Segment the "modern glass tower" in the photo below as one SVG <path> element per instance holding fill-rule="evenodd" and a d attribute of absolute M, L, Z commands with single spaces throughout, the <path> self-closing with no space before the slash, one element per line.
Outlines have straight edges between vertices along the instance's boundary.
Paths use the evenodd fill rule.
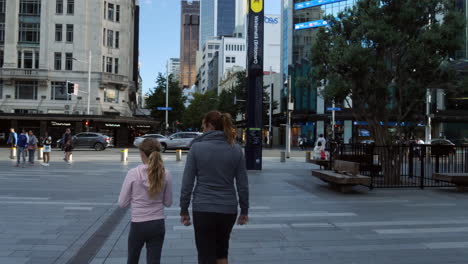
<path fill-rule="evenodd" d="M 233 0 L 201 0 L 200 13 L 200 33 L 199 46 L 203 47 L 206 41 L 212 37 L 217 36 L 229 36 L 233 34 L 235 27 L 236 6 L 236 2 Z"/>

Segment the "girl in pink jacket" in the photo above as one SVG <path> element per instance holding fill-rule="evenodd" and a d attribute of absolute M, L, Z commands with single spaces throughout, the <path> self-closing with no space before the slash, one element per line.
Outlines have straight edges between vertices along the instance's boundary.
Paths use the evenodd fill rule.
<path fill-rule="evenodd" d="M 170 173 L 165 170 L 164 164 L 161 155 L 161 144 L 155 139 L 148 138 L 143 141 L 139 147 L 141 157 L 143 164 L 129 171 L 123 184 L 119 199 L 119 203 L 120 207 L 127 207 L 131 204 L 131 211 L 132 217 L 130 231 L 128 241 L 128 264 L 138 264 L 142 248 L 146 244 L 147 252 L 147 264 L 159 264 L 165 233 L 165 220 L 164 207 L 168 207 L 172 205 L 172 178 Z"/>

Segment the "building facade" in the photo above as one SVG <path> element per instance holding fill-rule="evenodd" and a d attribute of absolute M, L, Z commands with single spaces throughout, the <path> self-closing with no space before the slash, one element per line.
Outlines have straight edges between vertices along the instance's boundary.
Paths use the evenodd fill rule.
<path fill-rule="evenodd" d="M 180 57 L 180 84 L 182 88 L 190 88 L 196 81 L 196 77 L 197 73 L 196 62 L 197 51 L 199 47 L 200 12 L 200 1 L 181 1 L 181 22 Z"/>
<path fill-rule="evenodd" d="M 7 131 L 9 127 L 33 129 L 42 135 L 46 133 L 55 134 L 65 126 L 71 127 L 75 133 L 89 128 L 83 127 L 82 119 L 93 119 L 93 130 L 112 130 L 111 135 L 123 144 L 129 140 L 129 117 L 133 116 L 138 106 L 138 56 L 139 6 L 137 1 L 115 0 L 98 1 L 50 0 L 0 0 L 0 130 Z M 70 94 L 67 88 L 67 82 L 75 83 L 74 94 Z M 128 129 L 117 135 L 116 127 Z M 145 129 L 151 127 L 143 121 Z"/>
<path fill-rule="evenodd" d="M 204 46 L 206 41 L 216 36 L 229 36 L 233 34 L 235 27 L 236 5 L 236 0 L 201 0 L 200 15 L 200 32 L 199 43 L 200 47 Z"/>
<path fill-rule="evenodd" d="M 180 62 L 179 58 L 170 58 L 168 68 L 169 74 L 173 75 L 176 80 L 179 80 L 180 74 Z"/>

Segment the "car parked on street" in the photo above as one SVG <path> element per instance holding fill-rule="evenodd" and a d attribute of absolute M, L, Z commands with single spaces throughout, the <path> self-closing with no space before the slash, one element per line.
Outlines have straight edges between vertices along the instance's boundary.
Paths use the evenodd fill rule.
<path fill-rule="evenodd" d="M 147 138 L 153 138 L 158 140 L 159 142 L 162 139 L 166 139 L 166 137 L 160 134 L 146 134 L 140 137 L 136 137 L 133 143 L 134 146 L 138 148 L 141 143 L 142 142 Z"/>
<path fill-rule="evenodd" d="M 74 135 L 72 140 L 73 148 L 91 148 L 97 151 L 102 151 L 109 147 L 113 147 L 113 138 L 103 134 L 94 132 L 85 132 Z M 62 139 L 57 140 L 57 147 L 60 148 L 62 147 Z"/>
<path fill-rule="evenodd" d="M 447 156 L 451 154 L 455 154 L 456 152 L 456 147 L 454 143 L 447 139 L 440 138 L 438 139 L 432 139 L 431 142 L 431 151 L 432 155 L 439 156 Z"/>
<path fill-rule="evenodd" d="M 167 150 L 184 149 L 189 149 L 193 140 L 198 137 L 202 135 L 204 133 L 196 132 L 181 132 L 173 134 L 170 136 L 165 138 L 159 139 L 158 139 L 161 144 L 162 150 L 163 153 Z"/>

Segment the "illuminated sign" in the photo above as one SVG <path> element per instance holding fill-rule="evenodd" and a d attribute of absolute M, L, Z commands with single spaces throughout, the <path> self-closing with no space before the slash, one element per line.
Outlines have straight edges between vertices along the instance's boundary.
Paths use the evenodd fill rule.
<path fill-rule="evenodd" d="M 345 1 L 343 0 L 311 0 L 313 1 L 308 1 L 295 4 L 295 10 L 298 10 L 313 7 L 328 4 Z"/>
<path fill-rule="evenodd" d="M 251 0 L 251 10 L 256 13 L 260 13 L 263 9 L 263 0 Z"/>
<path fill-rule="evenodd" d="M 328 24 L 328 22 L 324 20 L 315 20 L 317 21 L 313 21 L 297 24 L 295 24 L 294 29 L 296 30 L 300 30 L 310 28 L 314 28 L 318 27 L 327 26 Z"/>
<path fill-rule="evenodd" d="M 51 126 L 57 126 L 66 127 L 70 127 L 71 125 L 71 123 L 65 122 L 61 122 L 51 121 Z"/>
<path fill-rule="evenodd" d="M 105 126 L 108 127 L 120 127 L 121 125 L 120 124 L 116 124 L 106 123 Z"/>

